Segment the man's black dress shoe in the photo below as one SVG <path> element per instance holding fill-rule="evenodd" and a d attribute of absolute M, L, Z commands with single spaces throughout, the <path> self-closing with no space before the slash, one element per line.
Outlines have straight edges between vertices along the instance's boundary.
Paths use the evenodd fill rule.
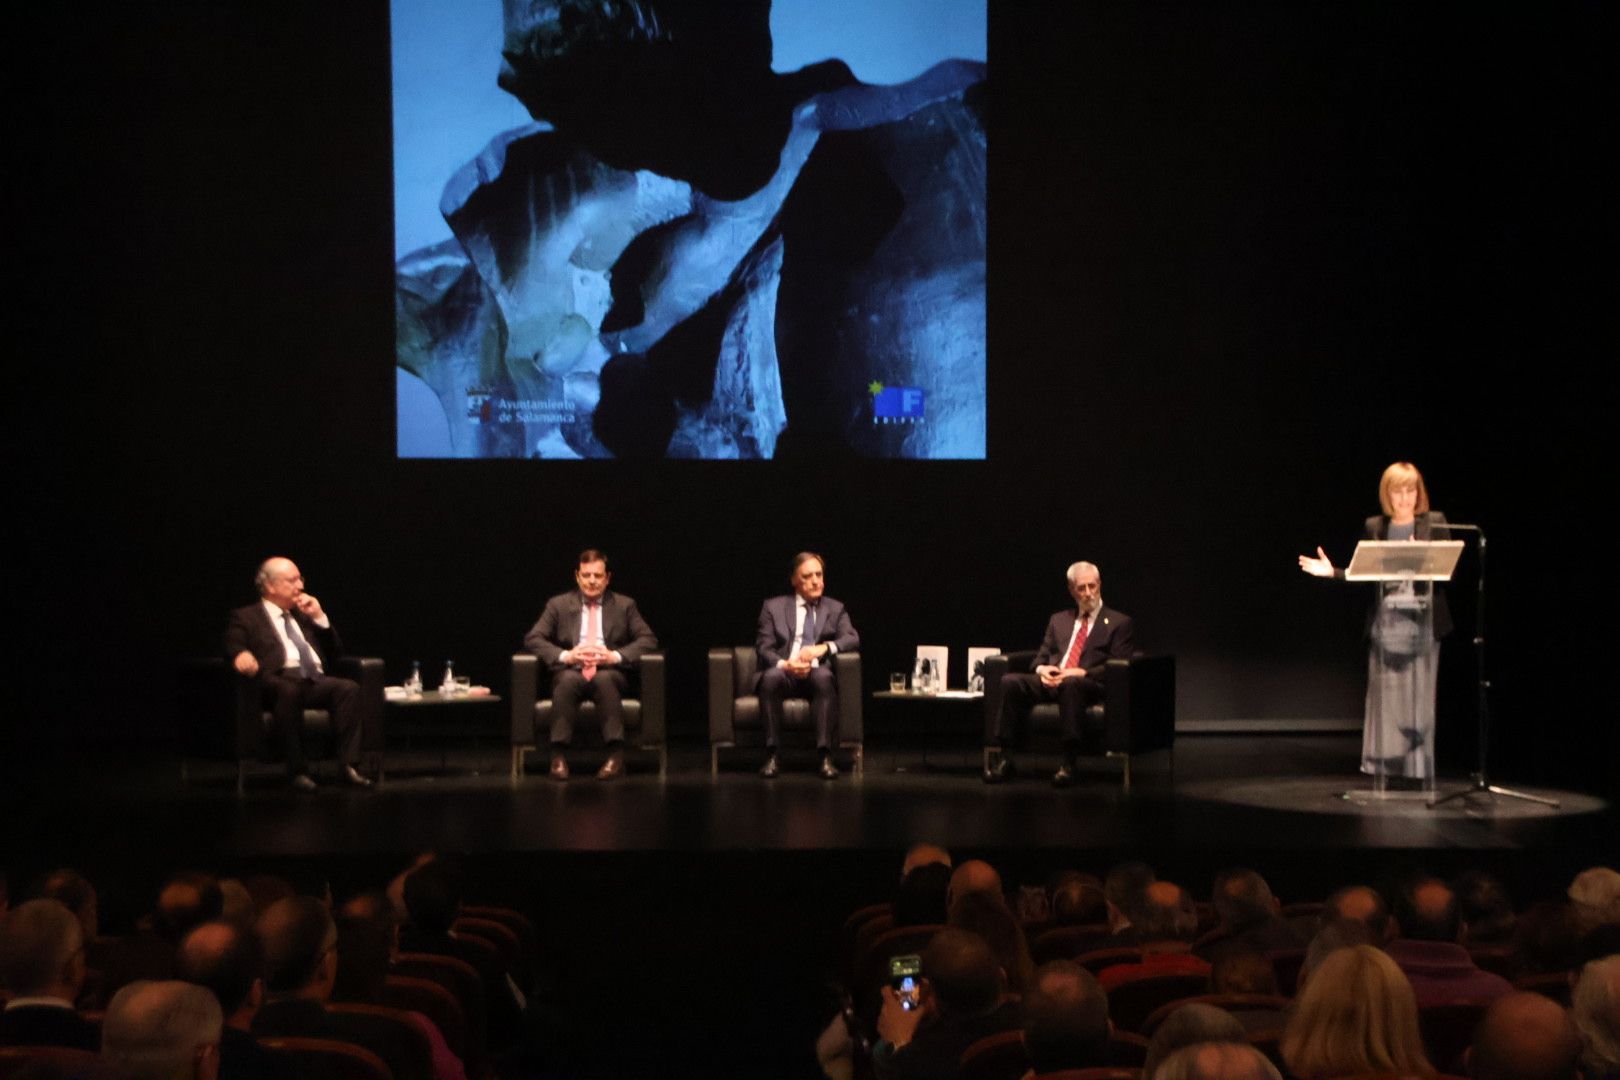
<path fill-rule="evenodd" d="M 1052 778 L 1052 786 L 1059 788 L 1067 788 L 1073 783 L 1074 777 L 1073 767 L 1066 762 L 1055 772 Z"/>
<path fill-rule="evenodd" d="M 765 763 L 759 771 L 759 775 L 763 778 L 768 779 L 776 779 L 780 773 L 780 767 L 778 757 L 775 753 L 771 753 Z"/>
<path fill-rule="evenodd" d="M 984 770 L 982 776 L 983 782 L 987 784 L 997 784 L 1009 780 L 1013 775 L 1015 770 L 1011 759 L 1005 756 L 999 756 L 995 763 Z"/>
<path fill-rule="evenodd" d="M 345 765 L 342 770 L 342 776 L 346 783 L 352 786 L 364 788 L 371 788 L 374 782 L 360 773 L 353 765 Z"/>
<path fill-rule="evenodd" d="M 314 792 L 317 788 L 316 782 L 307 774 L 300 774 L 291 778 L 290 784 L 295 790 L 303 792 Z"/>
<path fill-rule="evenodd" d="M 834 765 L 830 754 L 824 754 L 821 763 L 819 770 L 819 776 L 825 780 L 831 780 L 836 779 L 839 775 L 839 771 Z"/>

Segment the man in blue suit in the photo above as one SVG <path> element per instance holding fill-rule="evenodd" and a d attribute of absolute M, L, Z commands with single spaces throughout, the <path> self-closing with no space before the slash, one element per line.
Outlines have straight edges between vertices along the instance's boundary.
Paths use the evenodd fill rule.
<path fill-rule="evenodd" d="M 756 688 L 765 725 L 768 757 L 759 775 L 772 780 L 780 774 L 778 750 L 784 700 L 789 696 L 809 699 L 821 756 L 820 777 L 831 780 L 839 774 L 831 758 L 837 735 L 837 689 L 830 658 L 837 653 L 858 649 L 860 639 L 842 603 L 824 595 L 824 561 L 812 552 L 800 552 L 794 559 L 790 580 L 794 593 L 765 600 L 758 621 L 756 640 L 760 671 Z"/>

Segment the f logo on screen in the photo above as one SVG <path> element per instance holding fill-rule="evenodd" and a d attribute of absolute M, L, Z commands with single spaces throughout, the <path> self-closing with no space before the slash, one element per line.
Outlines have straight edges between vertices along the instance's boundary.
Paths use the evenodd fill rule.
<path fill-rule="evenodd" d="M 873 424 L 919 423 L 925 418 L 925 392 L 919 387 L 887 387 L 875 382 L 868 387 L 873 399 Z"/>

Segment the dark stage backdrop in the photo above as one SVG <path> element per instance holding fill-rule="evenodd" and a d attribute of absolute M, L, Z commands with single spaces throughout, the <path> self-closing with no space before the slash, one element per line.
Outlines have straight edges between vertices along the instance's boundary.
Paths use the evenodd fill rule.
<path fill-rule="evenodd" d="M 782 590 L 792 552 L 814 547 L 861 629 L 873 687 L 920 642 L 1027 648 L 1065 598 L 1062 569 L 1078 557 L 1101 565 L 1107 601 L 1137 617 L 1148 646 L 1179 656 L 1183 718 L 1354 717 L 1360 713 L 1362 595 L 1304 577 L 1293 559 L 1320 541 L 1343 560 L 1389 460 L 1418 461 L 1442 510 L 1489 528 L 1498 773 L 1510 779 L 1608 784 L 1620 750 L 1599 664 L 1611 641 L 1603 492 L 1613 487 L 1612 392 L 1614 7 L 1595 3 L 1518 5 L 1001 3 L 992 3 L 988 461 L 980 462 L 399 462 L 393 456 L 393 290 L 386 4 L 91 5 L 21 16 L 13 91 L 10 312 L 15 484 L 11 580 L 13 735 L 80 739 L 163 738 L 171 729 L 171 672 L 179 657 L 216 651 L 225 608 L 249 600 L 251 568 L 269 553 L 295 557 L 355 651 L 387 657 L 396 678 L 414 657 L 504 687 L 506 658 L 586 543 L 613 553 L 616 586 L 636 597 L 672 654 L 677 734 L 700 733 L 705 647 L 749 639 L 761 596 Z M 1444 654 L 1442 757 L 1455 774 L 1471 754 L 1471 651 L 1462 632 Z M 1456 606 L 1470 618 L 1471 555 Z"/>

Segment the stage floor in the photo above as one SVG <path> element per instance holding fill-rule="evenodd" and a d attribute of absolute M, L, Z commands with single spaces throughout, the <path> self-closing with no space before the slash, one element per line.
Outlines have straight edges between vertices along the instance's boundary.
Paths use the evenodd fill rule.
<path fill-rule="evenodd" d="M 188 850 L 245 857 L 410 852 L 429 848 L 481 852 L 570 852 L 898 850 L 921 838 L 945 838 L 954 846 L 979 850 L 1154 851 L 1171 855 L 1237 846 L 1268 851 L 1403 849 L 1524 850 L 1589 846 L 1595 838 L 1620 836 L 1616 808 L 1589 794 L 1538 790 L 1562 801 L 1560 810 L 1477 795 L 1434 810 L 1411 798 L 1360 806 L 1339 793 L 1370 786 L 1355 770 L 1358 738 L 1339 735 L 1182 736 L 1173 757 L 1162 753 L 1136 759 L 1131 792 L 1123 792 L 1119 762 L 1084 758 L 1078 782 L 1066 791 L 1049 786 L 1052 759 L 1028 758 L 1013 783 L 991 788 L 978 781 L 976 752 L 869 748 L 864 776 L 822 781 L 811 772 L 814 757 L 786 755 L 783 778 L 771 783 L 754 776 L 757 753 L 730 752 L 718 780 L 710 780 L 706 746 L 674 748 L 666 780 L 659 781 L 649 758 L 633 759 L 628 777 L 602 784 L 589 775 L 600 753 L 576 754 L 576 780 L 560 785 L 544 776 L 544 755 L 531 755 L 531 774 L 513 786 L 505 746 L 422 748 L 390 755 L 386 784 L 367 793 L 328 783 L 311 796 L 288 790 L 276 766 L 257 766 L 244 797 L 236 796 L 230 765 L 192 765 L 190 783 L 182 783 L 177 761 L 158 753 L 103 755 L 94 759 L 39 751 L 27 759 L 10 754 L 3 829 L 9 850 L 69 854 L 88 844 L 101 851 L 148 843 L 158 835 Z M 1465 786 L 1461 778 L 1444 778 L 1440 791 Z M 329 780 L 336 772 L 325 762 L 316 775 Z"/>

